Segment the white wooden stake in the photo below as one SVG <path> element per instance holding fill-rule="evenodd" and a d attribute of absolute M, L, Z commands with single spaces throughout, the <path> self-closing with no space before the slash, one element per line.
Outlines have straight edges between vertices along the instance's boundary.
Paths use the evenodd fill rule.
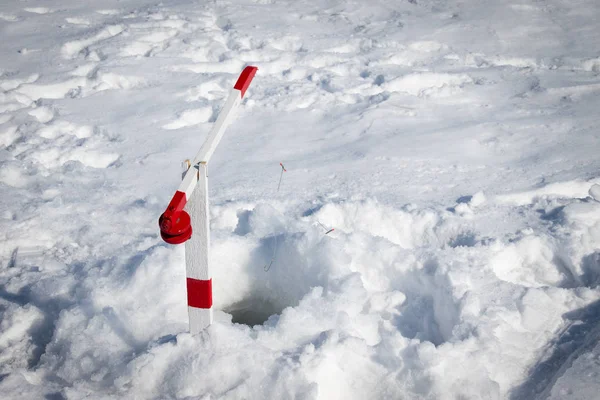
<path fill-rule="evenodd" d="M 209 161 L 220 141 L 227 126 L 231 123 L 234 113 L 258 69 L 250 66 L 244 69 L 229 96 L 222 110 L 207 138 L 185 174 L 179 187 L 165 211 L 160 217 L 159 222 L 162 237 L 167 243 L 174 244 L 185 243 L 186 274 L 188 310 L 191 334 L 200 332 L 211 324 L 213 315 L 212 278 L 209 267 L 210 230 L 209 223 L 208 177 L 207 173 Z"/>
<path fill-rule="evenodd" d="M 190 239 L 185 242 L 185 253 L 188 299 L 189 327 L 192 334 L 197 333 L 209 326 L 213 320 L 212 297 L 212 277 L 209 266 L 210 237 L 207 164 L 201 162 L 198 166 L 198 182 L 197 187 L 187 204 L 186 209 L 190 216 L 194 231 Z M 195 293 L 205 299 L 205 304 L 199 304 L 193 300 L 194 291 L 201 291 L 205 293 Z M 195 307 L 201 305 L 204 307 Z M 201 281 L 199 283 L 193 281 Z"/>

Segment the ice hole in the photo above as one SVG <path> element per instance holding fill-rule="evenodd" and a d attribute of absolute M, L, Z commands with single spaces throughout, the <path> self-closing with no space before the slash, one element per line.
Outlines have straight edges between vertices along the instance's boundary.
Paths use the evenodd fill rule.
<path fill-rule="evenodd" d="M 246 325 L 251 327 L 264 324 L 272 315 L 280 314 L 286 306 L 282 304 L 269 299 L 262 298 L 262 297 L 255 296 L 244 299 L 224 308 L 224 311 L 232 315 L 232 322 Z"/>
<path fill-rule="evenodd" d="M 326 237 L 322 228 L 315 224 L 305 224 L 290 219 L 273 207 L 266 204 L 259 204 L 253 210 L 242 209 L 236 211 L 237 221 L 232 242 L 223 242 L 220 256 L 226 265 L 228 258 L 235 260 L 232 264 L 237 266 L 236 272 L 219 270 L 216 280 L 227 283 L 223 289 L 226 293 L 222 304 L 217 307 L 232 316 L 232 322 L 249 326 L 262 325 L 273 315 L 280 314 L 285 308 L 297 306 L 301 300 L 314 286 L 326 287 L 326 273 L 334 260 L 344 259 L 345 253 Z"/>

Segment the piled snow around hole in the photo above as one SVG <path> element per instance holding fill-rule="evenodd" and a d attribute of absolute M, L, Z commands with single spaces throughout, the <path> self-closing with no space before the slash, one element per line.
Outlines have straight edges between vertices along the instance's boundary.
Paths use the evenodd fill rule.
<path fill-rule="evenodd" d="M 398 210 L 372 200 L 325 203 L 307 207 L 305 203 L 225 203 L 212 207 L 214 285 L 216 322 L 206 333 L 194 338 L 185 332 L 183 252 L 146 241 L 137 244 L 133 257 L 112 257 L 92 267 L 52 265 L 35 255 L 29 258 L 15 253 L 15 264 L 23 262 L 44 270 L 64 271 L 15 293 L 10 286 L 3 289 L 3 298 L 27 306 L 5 313 L 0 344 L 6 363 L 36 366 L 51 371 L 56 380 L 80 383 L 64 393 L 79 393 L 109 385 L 126 397 L 132 393 L 142 397 L 165 396 L 182 397 L 233 390 L 236 396 L 249 393 L 272 398 L 291 393 L 313 397 L 396 397 L 410 392 L 414 396 L 443 397 L 450 389 L 455 396 L 503 398 L 520 379 L 555 334 L 566 329 L 561 315 L 595 298 L 587 286 L 597 285 L 600 271 L 593 249 L 600 245 L 600 203 L 574 199 L 566 202 L 558 227 L 569 227 L 570 235 L 549 237 L 525 232 L 511 242 L 481 240 L 474 230 L 472 244 L 453 246 L 454 234 L 464 229 L 465 220 L 452 212 L 423 209 L 410 204 Z M 37 393 L 25 375 L 9 374 L 2 383 L 5 390 L 24 385 L 28 393 Z M 466 220 L 471 230 L 485 228 Z M 28 278 L 14 276 L 11 286 Z M 397 384 L 400 380 L 412 383 L 410 389 Z M 531 275 L 515 276 L 516 271 L 530 271 Z M 23 339 L 22 332 L 32 332 L 31 340 Z M 51 325 L 54 335 L 43 336 Z M 326 235 L 323 226 L 336 228 Z M 202 370 L 204 379 L 193 378 Z M 560 288 L 578 286 L 577 291 Z"/>

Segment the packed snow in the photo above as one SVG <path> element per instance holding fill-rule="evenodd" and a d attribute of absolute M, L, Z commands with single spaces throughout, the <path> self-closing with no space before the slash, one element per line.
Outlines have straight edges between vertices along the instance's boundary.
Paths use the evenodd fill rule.
<path fill-rule="evenodd" d="M 600 3 L 595 0 L 498 1 L 456 0 L 357 1 L 323 0 L 143 1 L 12 0 L 0 5 L 0 398 L 4 399 L 594 399 L 600 390 L 600 130 Z M 260 68 L 209 166 L 215 323 L 199 335 L 188 334 L 184 248 L 163 243 L 156 222 L 178 186 L 184 160 L 195 156 L 240 72 L 248 64 Z M 287 167 L 278 190 L 282 162 Z"/>

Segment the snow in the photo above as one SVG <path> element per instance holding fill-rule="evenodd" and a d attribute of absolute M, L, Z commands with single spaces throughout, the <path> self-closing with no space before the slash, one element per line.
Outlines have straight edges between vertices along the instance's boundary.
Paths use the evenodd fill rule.
<path fill-rule="evenodd" d="M 592 0 L 507 1 L 501 2 L 412 0 L 394 3 L 310 0 L 304 2 L 239 0 L 228 2 L 105 0 L 100 6 L 67 0 L 0 3 L 0 320 L 0 391 L 3 399 L 159 398 L 448 399 L 592 399 L 598 394 L 600 318 L 600 163 L 598 159 L 599 87 L 600 4 Z M 157 221 L 179 183 L 182 162 L 197 153 L 243 66 L 256 65 L 259 70 L 209 166 L 215 323 L 199 336 L 188 334 L 183 246 L 169 246 L 160 239 Z M 280 162 L 286 167 L 279 190 Z"/>

